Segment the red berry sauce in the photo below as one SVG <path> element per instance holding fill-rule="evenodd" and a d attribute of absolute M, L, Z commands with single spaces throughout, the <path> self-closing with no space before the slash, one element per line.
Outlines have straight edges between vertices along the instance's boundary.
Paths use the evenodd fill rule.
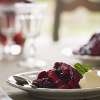
<path fill-rule="evenodd" d="M 82 77 L 80 73 L 70 65 L 67 64 L 62 62 L 56 62 L 51 70 L 45 71 L 43 71 L 39 73 L 37 79 L 35 80 L 33 80 L 32 84 L 37 86 L 39 88 L 50 88 L 65 89 L 72 89 L 79 88 L 79 82 Z"/>

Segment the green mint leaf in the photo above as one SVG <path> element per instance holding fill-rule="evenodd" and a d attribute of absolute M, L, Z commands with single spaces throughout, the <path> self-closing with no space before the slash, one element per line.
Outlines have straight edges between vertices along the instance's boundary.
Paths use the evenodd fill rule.
<path fill-rule="evenodd" d="M 90 65 L 77 63 L 74 65 L 75 68 L 82 76 L 91 69 Z"/>

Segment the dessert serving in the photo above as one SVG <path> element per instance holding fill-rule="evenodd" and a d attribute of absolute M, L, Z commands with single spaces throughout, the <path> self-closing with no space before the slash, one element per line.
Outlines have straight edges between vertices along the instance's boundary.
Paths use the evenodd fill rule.
<path fill-rule="evenodd" d="M 96 33 L 92 35 L 92 36 L 86 44 L 81 47 L 80 47 L 78 51 L 75 51 L 72 53 L 82 55 L 96 56 L 100 56 L 100 33 Z"/>
<path fill-rule="evenodd" d="M 49 99 L 51 100 L 82 100 L 88 98 L 100 96 L 100 70 L 92 70 L 90 66 L 78 63 L 74 64 L 75 65 L 71 65 L 61 62 L 56 62 L 52 68 L 51 66 L 51 69 L 46 71 L 36 72 L 38 71 L 27 72 L 14 75 L 9 77 L 8 82 L 11 86 L 15 87 L 30 93 L 35 96 L 41 98 L 45 98 L 45 100 Z M 74 99 L 73 98 L 74 96 Z"/>
<path fill-rule="evenodd" d="M 37 77 L 37 79 L 33 80 L 32 84 L 39 88 L 49 88 L 64 89 L 71 89 L 80 88 L 79 82 L 81 78 L 82 80 L 84 73 L 85 73 L 89 70 L 89 66 L 87 65 L 82 65 L 78 63 L 73 66 L 70 65 L 62 62 L 56 62 L 51 70 L 45 71 L 40 72 Z"/>
<path fill-rule="evenodd" d="M 38 75 L 34 77 L 34 78 L 30 80 L 22 77 L 18 75 L 17 76 L 13 76 L 14 79 L 16 84 L 23 87 L 27 87 L 28 86 L 34 89 L 42 88 L 55 89 L 76 89 L 91 88 L 95 88 L 100 87 L 100 70 L 92 69 L 89 65 L 77 63 L 73 65 L 74 66 L 61 62 L 56 62 L 53 67 L 52 69 L 46 71 L 42 71 L 36 74 Z M 12 78 L 11 79 L 12 81 Z"/>

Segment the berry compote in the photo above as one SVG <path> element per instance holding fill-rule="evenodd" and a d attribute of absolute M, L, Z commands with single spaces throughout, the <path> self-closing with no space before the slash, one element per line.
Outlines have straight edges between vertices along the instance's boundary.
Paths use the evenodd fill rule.
<path fill-rule="evenodd" d="M 96 56 L 100 56 L 100 33 L 95 33 L 95 35 L 94 33 L 90 39 L 89 39 L 88 43 L 84 45 L 81 47 L 80 48 L 77 52 L 72 52 L 75 54 L 85 55 Z"/>
<path fill-rule="evenodd" d="M 36 80 L 33 80 L 32 84 L 38 87 L 39 88 L 49 88 L 64 89 L 73 89 L 81 87 L 79 86 L 79 82 L 82 77 L 82 75 L 77 71 L 78 70 L 74 68 L 70 65 L 62 62 L 56 62 L 53 67 L 52 69 L 45 71 L 40 72 L 38 75 Z"/>

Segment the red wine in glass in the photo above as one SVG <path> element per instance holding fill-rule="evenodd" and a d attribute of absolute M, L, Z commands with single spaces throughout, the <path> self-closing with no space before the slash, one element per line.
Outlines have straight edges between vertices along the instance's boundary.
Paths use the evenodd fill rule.
<path fill-rule="evenodd" d="M 7 43 L 7 36 L 4 34 L 0 32 L 0 44 L 1 44 L 5 46 Z"/>
<path fill-rule="evenodd" d="M 14 43 L 18 45 L 23 46 L 25 41 L 25 36 L 24 38 L 23 33 L 19 32 L 18 32 L 16 33 L 15 33 L 12 39 Z"/>

